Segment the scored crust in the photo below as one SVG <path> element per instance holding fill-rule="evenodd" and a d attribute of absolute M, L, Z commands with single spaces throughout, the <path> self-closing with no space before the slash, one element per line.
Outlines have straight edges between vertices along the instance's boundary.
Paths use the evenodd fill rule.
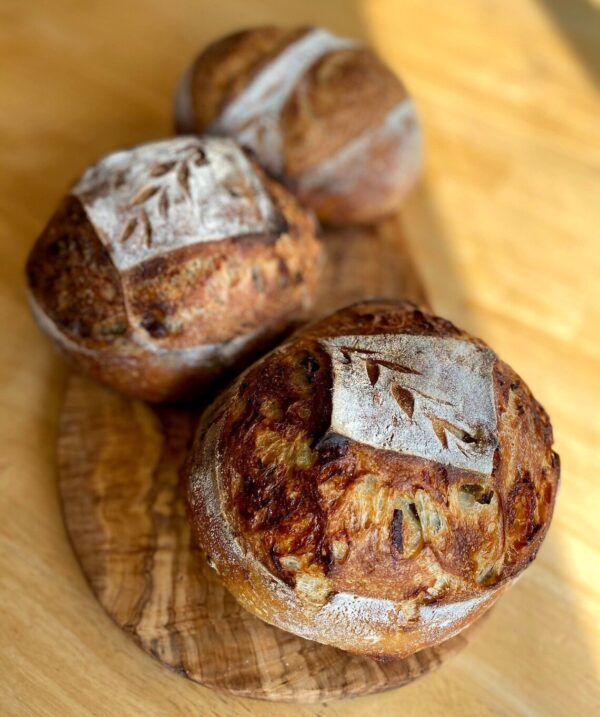
<path fill-rule="evenodd" d="M 547 415 L 518 376 L 480 341 L 409 302 L 358 303 L 304 330 L 249 369 L 215 402 L 202 419 L 187 468 L 189 512 L 195 536 L 228 587 L 242 605 L 265 621 L 310 639 L 374 657 L 402 657 L 451 637 L 487 610 L 534 557 L 549 526 L 559 476 L 558 458 L 552 450 L 552 432 Z"/>
<path fill-rule="evenodd" d="M 421 166 L 421 134 L 414 106 L 403 84 L 371 50 L 350 39 L 339 37 L 322 28 L 301 28 L 292 32 L 266 27 L 243 31 L 214 43 L 198 56 L 181 81 L 175 102 L 176 124 L 179 131 L 193 131 L 232 136 L 252 151 L 267 170 L 287 183 L 323 220 L 335 223 L 369 222 L 393 211 L 414 183 Z"/>
<path fill-rule="evenodd" d="M 249 159 L 234 142 L 216 137 L 208 141 L 184 136 L 109 154 L 87 170 L 71 189 L 70 194 L 79 200 L 102 242 L 107 248 L 116 267 L 123 272 L 174 250 L 235 237 L 274 234 L 283 222 L 283 218 L 263 185 L 262 178 L 253 168 Z"/>
<path fill-rule="evenodd" d="M 272 180 L 229 139 L 181 137 L 110 154 L 87 171 L 63 201 L 33 249 L 26 266 L 32 308 L 39 323 L 61 349 L 97 379 L 148 400 L 175 399 L 200 392 L 221 375 L 266 347 L 305 314 L 314 294 L 321 261 L 321 247 L 314 234 L 314 222 L 285 189 Z"/>
<path fill-rule="evenodd" d="M 303 86 L 312 91 L 313 68 L 325 62 L 329 65 L 338 54 L 356 46 L 354 41 L 338 37 L 325 30 L 317 28 L 305 32 L 254 73 L 244 90 L 224 105 L 221 113 L 208 128 L 211 133 L 233 135 L 243 145 L 251 148 L 270 172 L 279 176 L 297 174 L 303 167 L 294 165 L 307 162 L 310 167 L 322 156 L 343 145 L 351 129 L 342 122 L 335 122 L 335 108 L 328 106 L 324 117 L 311 116 L 306 127 L 302 127 L 303 94 Z M 321 135 L 316 142 L 305 142 L 312 128 L 317 128 Z M 324 132 L 320 119 L 325 119 L 330 132 Z M 291 147 L 296 162 L 290 162 Z"/>

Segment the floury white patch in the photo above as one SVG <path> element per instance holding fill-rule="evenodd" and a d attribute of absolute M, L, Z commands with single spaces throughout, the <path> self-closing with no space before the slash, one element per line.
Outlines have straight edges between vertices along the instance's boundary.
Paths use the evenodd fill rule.
<path fill-rule="evenodd" d="M 338 37 L 321 28 L 315 28 L 292 43 L 258 72 L 247 88 L 226 107 L 222 115 L 210 128 L 210 132 L 230 134 L 234 135 L 242 145 L 250 147 L 261 158 L 261 162 L 272 172 L 279 173 L 283 170 L 282 161 L 280 115 L 287 101 L 306 72 L 323 56 L 332 52 L 357 46 L 356 41 Z"/>
<path fill-rule="evenodd" d="M 80 199 L 89 218 L 119 269 L 125 270 L 169 251 L 203 242 L 216 241 L 243 235 L 269 232 L 275 228 L 277 212 L 246 156 L 232 140 L 219 138 L 199 139 L 192 137 L 180 137 L 110 154 L 86 171 L 70 193 Z"/>
<path fill-rule="evenodd" d="M 321 340 L 332 359 L 333 385 L 331 431 L 374 447 L 418 456 L 447 465 L 488 475 L 492 472 L 494 451 L 497 445 L 497 423 L 492 374 L 496 356 L 492 351 L 455 339 L 401 334 L 397 335 L 346 336 Z"/>

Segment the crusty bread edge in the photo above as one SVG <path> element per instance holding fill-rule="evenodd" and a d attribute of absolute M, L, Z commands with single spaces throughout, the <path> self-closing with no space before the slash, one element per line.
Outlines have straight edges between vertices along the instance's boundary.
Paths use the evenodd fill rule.
<path fill-rule="evenodd" d="M 323 605 L 317 606 L 303 602 L 291 587 L 273 575 L 250 553 L 246 552 L 234 533 L 227 517 L 220 485 L 220 469 L 222 458 L 217 449 L 223 411 L 243 377 L 241 377 L 209 407 L 201 420 L 187 466 L 187 501 L 194 537 L 207 554 L 210 563 L 219 574 L 227 588 L 244 608 L 264 621 L 301 637 L 359 654 L 381 659 L 401 659 L 425 648 L 433 646 L 454 636 L 470 625 L 487 611 L 512 582 L 507 582 L 483 595 L 447 605 L 425 605 L 419 607 L 416 618 L 405 615 L 402 604 L 339 592 Z"/>
<path fill-rule="evenodd" d="M 172 385 L 164 390 L 157 388 L 133 388 L 129 381 L 132 374 L 141 371 L 149 375 L 158 369 L 166 370 L 175 382 L 179 376 L 187 391 L 191 388 L 194 396 L 215 381 L 224 370 L 231 369 L 253 345 L 271 340 L 270 332 L 263 327 L 224 342 L 171 349 L 166 349 L 144 341 L 134 332 L 127 340 L 128 346 L 118 353 L 109 346 L 95 349 L 77 343 L 64 334 L 43 309 L 31 291 L 27 289 L 27 298 L 33 317 L 40 328 L 50 339 L 61 355 L 72 363 L 79 354 L 96 380 L 117 388 L 127 394 L 152 402 L 172 398 L 177 400 L 186 396 L 170 395 Z M 116 382 L 109 370 L 117 364 L 121 365 L 122 381 Z"/>

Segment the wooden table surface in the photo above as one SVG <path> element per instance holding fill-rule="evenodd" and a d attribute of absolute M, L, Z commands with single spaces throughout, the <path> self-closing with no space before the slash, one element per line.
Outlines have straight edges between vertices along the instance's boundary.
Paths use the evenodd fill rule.
<path fill-rule="evenodd" d="M 280 715 L 476 715 L 593 715 L 600 706 L 600 528 L 600 177 L 600 9 L 597 0 L 284 0 L 52 0 L 0 0 L 0 16 L 0 366 L 0 714 L 70 716 Z M 196 48 L 227 30 L 264 22 L 317 23 L 369 41 L 404 76 L 417 101 L 425 128 L 427 148 L 426 185 L 407 210 L 411 244 L 436 309 L 485 339 L 524 376 L 552 416 L 563 467 L 563 482 L 553 526 L 537 560 L 499 605 L 472 645 L 439 672 L 399 691 L 352 701 L 313 706 L 282 706 L 226 697 L 191 683 L 159 666 L 114 626 L 91 595 L 68 544 L 59 509 L 54 468 L 57 418 L 66 372 L 30 319 L 24 299 L 23 268 L 26 253 L 70 181 L 101 152 L 169 134 L 172 93 L 178 76 Z"/>

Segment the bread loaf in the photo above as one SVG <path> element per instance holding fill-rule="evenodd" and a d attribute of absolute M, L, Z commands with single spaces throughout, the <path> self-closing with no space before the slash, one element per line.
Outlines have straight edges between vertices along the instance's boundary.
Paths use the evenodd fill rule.
<path fill-rule="evenodd" d="M 341 224 L 373 221 L 397 209 L 399 203 L 415 182 L 421 163 L 421 135 L 413 103 L 402 83 L 371 50 L 350 39 L 338 37 L 321 28 L 284 29 L 273 27 L 261 27 L 237 33 L 220 40 L 207 48 L 198 56 L 182 79 L 176 98 L 176 125 L 179 131 L 230 135 L 254 151 L 259 161 L 274 175 L 283 179 L 292 190 L 326 222 Z"/>
<path fill-rule="evenodd" d="M 194 396 L 267 345 L 306 311 L 314 294 L 322 250 L 314 235 L 314 222 L 285 189 L 269 178 L 230 138 L 179 137 L 109 154 L 85 172 L 68 193 L 33 248 L 26 267 L 31 305 L 39 324 L 65 354 L 95 378 L 133 396 L 156 402 Z"/>
<path fill-rule="evenodd" d="M 301 636 L 347 650 L 380 658 L 400 658 L 453 636 L 486 611 L 535 556 L 549 526 L 559 477 L 559 459 L 552 449 L 552 429 L 546 413 L 517 374 L 481 341 L 409 302 L 374 301 L 355 304 L 302 331 L 246 371 L 203 416 L 187 467 L 189 513 L 194 535 L 229 590 L 245 608 L 267 622 Z"/>

